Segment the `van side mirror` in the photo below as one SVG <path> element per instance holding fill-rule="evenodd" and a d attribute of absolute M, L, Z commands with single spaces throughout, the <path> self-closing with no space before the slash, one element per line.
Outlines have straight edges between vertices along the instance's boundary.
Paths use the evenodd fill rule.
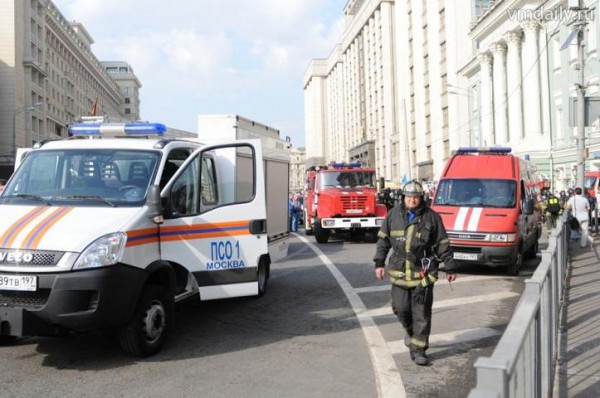
<path fill-rule="evenodd" d="M 161 204 L 160 188 L 159 185 L 151 185 L 149 188 L 147 197 L 146 201 L 146 205 L 148 208 L 148 216 L 157 224 L 161 224 L 163 221 L 163 216 Z"/>
<path fill-rule="evenodd" d="M 527 199 L 525 203 L 525 207 L 523 211 L 525 215 L 530 215 L 534 213 L 534 200 L 530 198 L 531 199 Z"/>

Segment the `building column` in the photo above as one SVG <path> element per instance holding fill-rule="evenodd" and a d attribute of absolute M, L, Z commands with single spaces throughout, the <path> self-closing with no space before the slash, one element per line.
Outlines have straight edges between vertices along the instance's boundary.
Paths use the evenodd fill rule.
<path fill-rule="evenodd" d="M 536 135 L 541 134 L 541 101 L 539 64 L 538 59 L 539 55 L 538 34 L 540 27 L 539 23 L 535 21 L 527 21 L 521 25 L 525 34 L 523 49 L 523 88 L 525 93 L 527 93 L 527 112 L 525 112 L 525 136 Z"/>
<path fill-rule="evenodd" d="M 494 144 L 504 145 L 508 142 L 507 98 L 506 66 L 505 62 L 506 46 L 502 42 L 497 42 L 490 45 L 490 50 L 493 55 L 493 89 L 494 111 L 494 118 L 495 140 Z"/>
<path fill-rule="evenodd" d="M 481 105 L 480 103 L 481 121 L 480 132 L 484 146 L 492 146 L 494 143 L 493 137 L 494 127 L 493 100 L 492 73 L 492 57 L 489 53 L 485 52 L 478 55 L 478 60 L 480 64 L 480 81 Z"/>
<path fill-rule="evenodd" d="M 521 81 L 522 77 L 521 68 L 522 63 L 520 54 L 521 44 L 521 33 L 512 31 L 505 34 L 504 38 L 507 44 L 507 74 L 508 102 L 509 140 L 513 145 L 519 143 L 523 138 L 523 120 L 522 97 L 522 86 Z"/>

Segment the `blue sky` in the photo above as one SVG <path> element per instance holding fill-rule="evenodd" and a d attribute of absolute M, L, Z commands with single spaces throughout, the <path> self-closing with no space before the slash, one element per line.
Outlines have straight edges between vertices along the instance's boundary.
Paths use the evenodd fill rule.
<path fill-rule="evenodd" d="M 341 40 L 343 9 L 348 0 L 180 0 L 174 1 L 152 0 L 52 0 L 67 19 L 82 22 L 95 41 L 91 49 L 101 62 L 120 60 L 130 63 L 143 86 L 141 90 L 141 119 L 165 123 L 170 127 L 195 132 L 197 114 L 238 114 L 281 130 L 281 137 L 290 136 L 294 147 L 304 147 L 304 110 L 302 84 L 303 75 L 311 59 L 328 57 L 335 44 Z"/>

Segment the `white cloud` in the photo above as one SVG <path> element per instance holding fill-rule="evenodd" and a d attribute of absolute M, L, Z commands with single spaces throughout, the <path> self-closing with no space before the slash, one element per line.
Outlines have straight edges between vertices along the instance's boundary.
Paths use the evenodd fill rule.
<path fill-rule="evenodd" d="M 100 60 L 122 60 L 130 63 L 142 84 L 142 113 L 162 111 L 165 107 L 160 104 L 169 101 L 169 118 L 177 108 L 204 112 L 203 108 L 230 113 L 263 109 L 258 112 L 264 115 L 278 108 L 280 112 L 271 119 L 292 127 L 297 131 L 284 134 L 302 136 L 303 116 L 301 94 L 302 76 L 311 59 L 327 57 L 341 37 L 342 10 L 347 0 L 219 0 L 179 0 L 171 3 L 161 0 L 53 0 L 67 19 L 81 21 L 95 41 L 92 49 Z M 180 128 L 195 129 L 195 115 L 180 115 L 179 119 L 192 120 Z M 283 93 L 283 88 L 296 87 L 293 93 Z M 258 120 L 268 124 L 270 120 Z M 190 107 L 190 101 L 197 106 Z"/>

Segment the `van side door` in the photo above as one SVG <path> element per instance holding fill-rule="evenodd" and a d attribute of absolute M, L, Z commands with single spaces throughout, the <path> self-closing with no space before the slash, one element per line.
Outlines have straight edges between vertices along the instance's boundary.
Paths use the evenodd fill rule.
<path fill-rule="evenodd" d="M 261 147 L 256 139 L 218 145 L 213 145 L 199 149 L 185 161 L 163 191 L 163 201 L 165 220 L 160 227 L 161 256 L 164 260 L 182 265 L 189 271 L 198 287 L 201 300 L 254 295 L 258 294 L 258 277 L 257 268 L 260 257 L 268 253 L 268 241 L 266 231 L 265 187 Z"/>

